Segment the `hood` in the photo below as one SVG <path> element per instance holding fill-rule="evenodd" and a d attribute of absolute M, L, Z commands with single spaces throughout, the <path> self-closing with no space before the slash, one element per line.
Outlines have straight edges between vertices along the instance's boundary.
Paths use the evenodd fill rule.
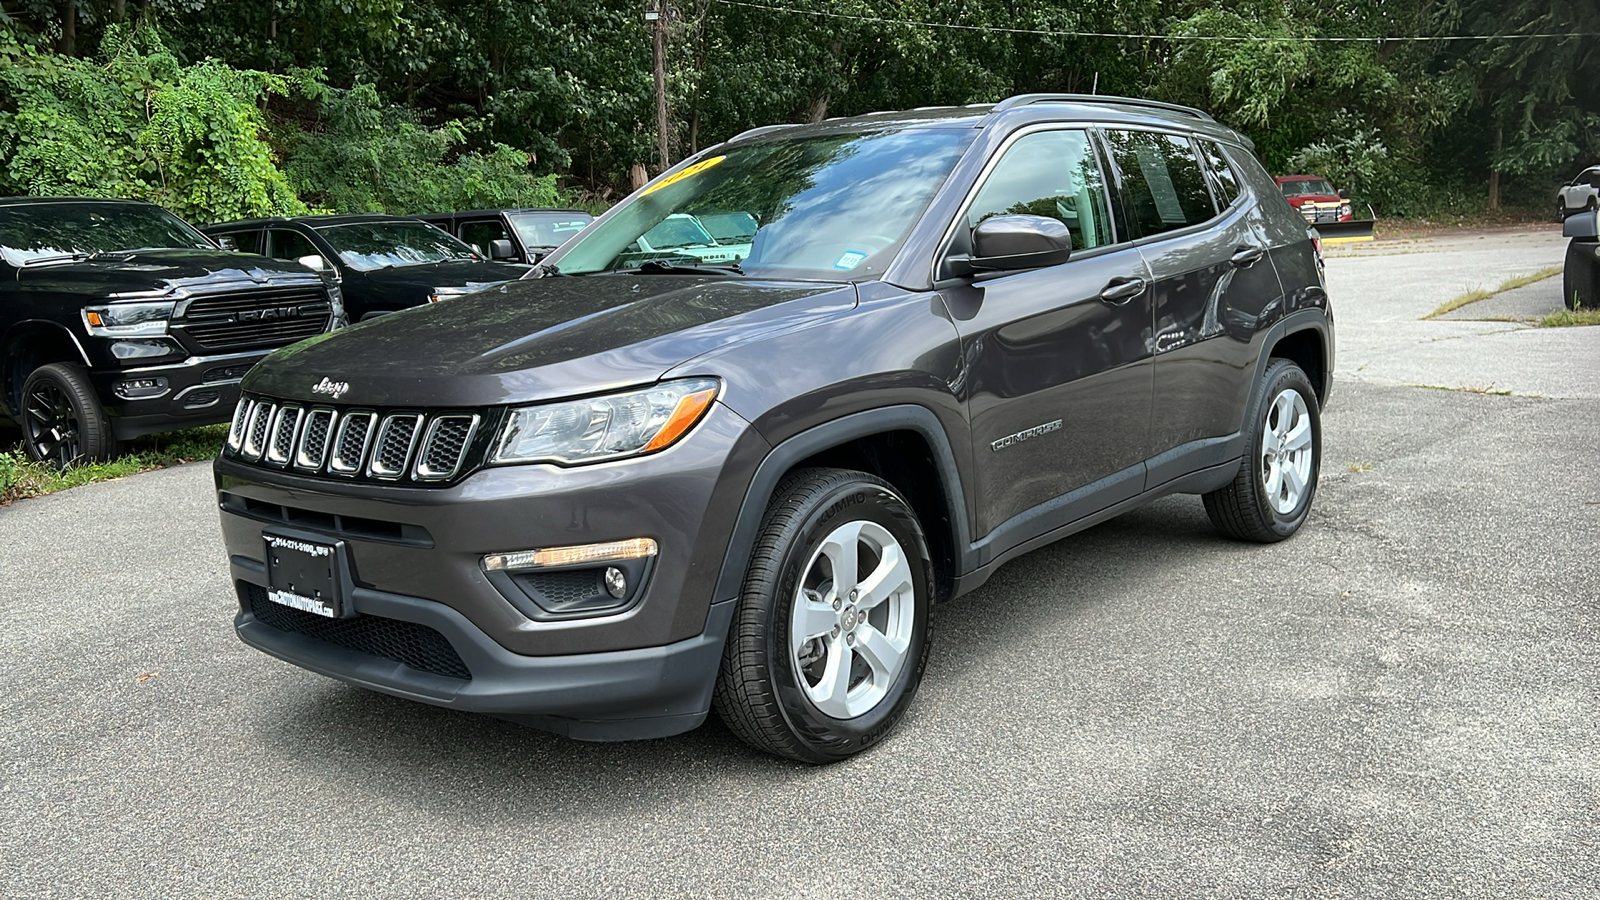
<path fill-rule="evenodd" d="M 243 389 L 308 402 L 330 399 L 310 390 L 325 379 L 348 386 L 337 400 L 346 405 L 446 407 L 535 402 L 651 383 L 675 366 L 723 346 L 853 308 L 857 298 L 853 285 L 767 281 L 671 275 L 594 275 L 517 281 L 466 296 L 400 312 L 304 341 L 279 352 L 253 369 Z"/>
<path fill-rule="evenodd" d="M 277 284 L 299 284 L 321 281 L 317 274 L 296 263 L 277 260 L 258 255 L 219 251 L 172 249 L 117 253 L 76 262 L 49 264 L 20 268 L 17 275 L 19 283 L 30 290 L 66 292 L 87 299 L 104 299 L 113 294 L 147 293 L 164 294 L 178 289 L 202 293 L 213 287 L 250 283 L 266 286 Z"/>

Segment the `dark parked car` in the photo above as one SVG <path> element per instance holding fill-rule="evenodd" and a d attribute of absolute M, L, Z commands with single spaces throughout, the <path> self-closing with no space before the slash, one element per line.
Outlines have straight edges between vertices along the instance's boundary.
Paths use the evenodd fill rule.
<path fill-rule="evenodd" d="M 1564 221 L 1563 235 L 1571 238 L 1566 254 L 1563 270 L 1563 304 L 1569 309 L 1600 308 L 1600 213 L 1590 210 L 1572 215 Z"/>
<path fill-rule="evenodd" d="M 149 203 L 98 199 L 0 198 L 0 411 L 20 426 L 27 451 L 35 458 L 60 464 L 108 458 L 120 441 L 150 433 L 227 421 L 239 396 L 238 383 L 251 366 L 270 351 L 333 328 L 343 315 L 336 286 L 302 265 L 227 252 L 170 212 Z"/>
<path fill-rule="evenodd" d="M 281 217 L 231 222 L 208 226 L 202 230 L 214 237 L 231 239 L 241 250 L 283 260 L 298 260 L 325 268 L 339 279 L 351 322 L 358 322 L 391 312 L 452 297 L 521 278 L 530 270 L 523 266 L 487 260 L 465 244 L 436 227 L 410 217 L 362 214 L 358 215 Z"/>
<path fill-rule="evenodd" d="M 524 208 L 520 209 L 494 209 L 422 215 L 418 217 L 452 234 L 481 253 L 500 261 L 535 263 L 581 230 L 595 218 L 583 210 L 567 209 Z"/>
<path fill-rule="evenodd" d="M 215 473 L 243 641 L 287 661 L 378 691 L 599 740 L 671 735 L 699 725 L 713 708 L 744 741 L 810 763 L 840 759 L 881 741 L 911 702 L 928 660 L 930 604 L 974 590 L 1010 559 L 1169 493 L 1196 493 L 1223 534 L 1258 543 L 1286 539 L 1304 524 L 1319 482 L 1320 418 L 1334 364 L 1333 319 L 1311 230 L 1283 201 L 1245 138 L 1194 109 L 1109 97 L 1030 95 L 983 107 L 922 110 L 755 130 L 689 158 L 617 206 L 541 266 L 542 277 L 367 326 L 277 355 L 252 373 Z M 735 266 L 665 260 L 628 264 L 638 238 L 672 215 L 752 217 L 751 252 Z"/>

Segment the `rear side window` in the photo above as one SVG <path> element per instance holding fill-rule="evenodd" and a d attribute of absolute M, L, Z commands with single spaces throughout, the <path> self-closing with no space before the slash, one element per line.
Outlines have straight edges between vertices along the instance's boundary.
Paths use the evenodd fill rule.
<path fill-rule="evenodd" d="M 1123 198 L 1140 236 L 1148 236 L 1208 221 L 1216 211 L 1195 151 L 1188 137 L 1144 131 L 1107 131 L 1106 137 L 1122 177 Z"/>
<path fill-rule="evenodd" d="M 1058 219 L 1071 231 L 1074 252 L 1115 242 L 1100 168 L 1088 135 L 1085 131 L 1064 130 L 1029 133 L 1012 144 L 991 172 L 967 212 L 968 228 L 997 215 L 1032 215 Z"/>
<path fill-rule="evenodd" d="M 1205 160 L 1209 174 L 1220 205 L 1225 208 L 1231 206 L 1240 193 L 1239 183 L 1226 158 L 1215 143 L 1207 140 L 1198 140 L 1197 143 Z"/>

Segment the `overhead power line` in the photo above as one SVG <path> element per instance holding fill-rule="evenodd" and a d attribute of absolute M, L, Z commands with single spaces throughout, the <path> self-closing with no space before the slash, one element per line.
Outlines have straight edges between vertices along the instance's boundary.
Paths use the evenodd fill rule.
<path fill-rule="evenodd" d="M 866 16 L 805 9 L 741 0 L 711 0 L 723 5 L 822 18 L 846 20 L 869 23 L 981 32 L 1063 37 L 1154 39 L 1179 41 L 1251 43 L 1284 42 L 1330 43 L 1447 42 L 1550 38 L 1597 37 L 1600 33 L 1590 32 L 1522 33 L 1459 35 L 1361 36 L 1298 36 L 1208 35 L 1164 33 L 1112 32 L 1018 28 Z"/>

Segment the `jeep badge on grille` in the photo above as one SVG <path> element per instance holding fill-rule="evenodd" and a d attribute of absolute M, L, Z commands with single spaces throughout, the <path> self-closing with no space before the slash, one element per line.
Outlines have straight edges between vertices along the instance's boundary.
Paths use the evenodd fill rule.
<path fill-rule="evenodd" d="M 325 377 L 311 389 L 313 393 L 325 394 L 330 395 L 333 399 L 337 399 L 349 390 L 349 385 L 344 382 L 334 382 Z"/>

